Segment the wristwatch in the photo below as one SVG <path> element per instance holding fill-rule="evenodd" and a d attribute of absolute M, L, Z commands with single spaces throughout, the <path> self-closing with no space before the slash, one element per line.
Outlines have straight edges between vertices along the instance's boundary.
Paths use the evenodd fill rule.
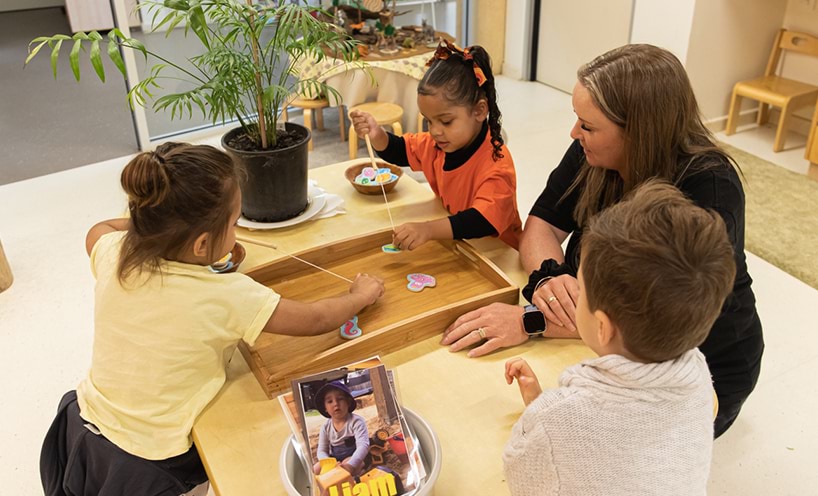
<path fill-rule="evenodd" d="M 543 313 L 534 305 L 528 305 L 524 307 L 524 312 L 522 315 L 523 327 L 526 333 L 529 337 L 540 336 L 546 332 L 547 327 L 547 323 Z"/>

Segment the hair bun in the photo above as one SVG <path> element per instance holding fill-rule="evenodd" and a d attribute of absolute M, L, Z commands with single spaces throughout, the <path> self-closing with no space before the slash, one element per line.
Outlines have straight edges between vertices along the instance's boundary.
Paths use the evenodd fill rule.
<path fill-rule="evenodd" d="M 164 156 L 159 152 L 143 152 L 130 162 L 123 171 L 121 177 L 121 184 L 129 199 L 131 206 L 136 208 L 149 207 L 154 207 L 162 203 L 170 192 L 170 178 Z"/>

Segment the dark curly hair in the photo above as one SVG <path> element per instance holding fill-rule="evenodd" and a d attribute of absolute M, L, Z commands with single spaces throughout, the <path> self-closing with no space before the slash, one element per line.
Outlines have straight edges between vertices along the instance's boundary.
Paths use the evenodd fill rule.
<path fill-rule="evenodd" d="M 489 110 L 488 121 L 492 144 L 494 149 L 492 157 L 496 161 L 503 157 L 501 150 L 504 143 L 501 133 L 502 116 L 497 104 L 495 81 L 491 68 L 491 59 L 485 49 L 477 44 L 466 49 L 472 57 L 471 61 L 464 59 L 462 54 L 454 52 L 446 59 L 434 59 L 418 86 L 418 95 L 432 95 L 442 88 L 444 97 L 453 104 L 465 106 L 472 106 L 478 103 L 481 98 L 486 98 Z M 481 69 L 486 79 L 483 85 L 479 87 L 474 71 L 474 64 Z"/>

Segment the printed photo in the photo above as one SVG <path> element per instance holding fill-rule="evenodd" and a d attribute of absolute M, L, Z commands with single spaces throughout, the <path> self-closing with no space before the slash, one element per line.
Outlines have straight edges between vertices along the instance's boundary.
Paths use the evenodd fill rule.
<path fill-rule="evenodd" d="M 348 494 L 368 494 L 372 496 L 392 496 L 410 494 L 418 485 L 418 473 L 408 451 L 400 414 L 385 367 L 381 365 L 357 370 L 341 369 L 294 382 L 294 396 L 299 397 L 305 438 L 317 487 L 317 494 L 332 496 L 344 496 Z"/>

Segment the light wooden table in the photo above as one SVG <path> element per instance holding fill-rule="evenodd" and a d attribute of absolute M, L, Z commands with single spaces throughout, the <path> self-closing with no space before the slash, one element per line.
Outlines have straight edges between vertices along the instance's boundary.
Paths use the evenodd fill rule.
<path fill-rule="evenodd" d="M 502 471 L 502 449 L 524 407 L 516 386 L 507 386 L 503 376 L 504 361 L 515 356 L 523 356 L 530 361 L 545 387 L 553 387 L 565 367 L 593 355 L 579 340 L 539 339 L 480 358 L 468 359 L 464 352 L 450 353 L 435 337 L 382 357 L 385 364 L 396 371 L 399 395 L 403 405 L 423 417 L 434 429 L 442 445 L 442 469 L 434 491 L 442 495 L 489 494 L 508 494 Z M 279 452 L 291 433 L 277 400 L 268 400 L 240 353 L 236 352 L 227 370 L 227 383 L 193 426 L 193 436 L 215 491 L 218 495 L 241 496 L 284 494 L 279 472 Z M 347 213 L 279 230 L 246 232 L 242 234 L 278 244 L 282 249 L 291 252 L 389 227 L 389 222 L 382 196 L 367 196 L 356 193 L 343 176 L 346 166 L 363 161 L 359 159 L 310 170 L 310 177 L 321 187 L 345 198 Z M 393 217 L 396 223 L 437 218 L 446 214 L 440 202 L 427 187 L 404 175 L 389 197 Z M 521 286 L 526 279 L 516 252 L 494 238 L 475 241 L 474 245 Z M 247 245 L 248 255 L 241 267 L 242 271 L 281 257 L 275 251 Z"/>

